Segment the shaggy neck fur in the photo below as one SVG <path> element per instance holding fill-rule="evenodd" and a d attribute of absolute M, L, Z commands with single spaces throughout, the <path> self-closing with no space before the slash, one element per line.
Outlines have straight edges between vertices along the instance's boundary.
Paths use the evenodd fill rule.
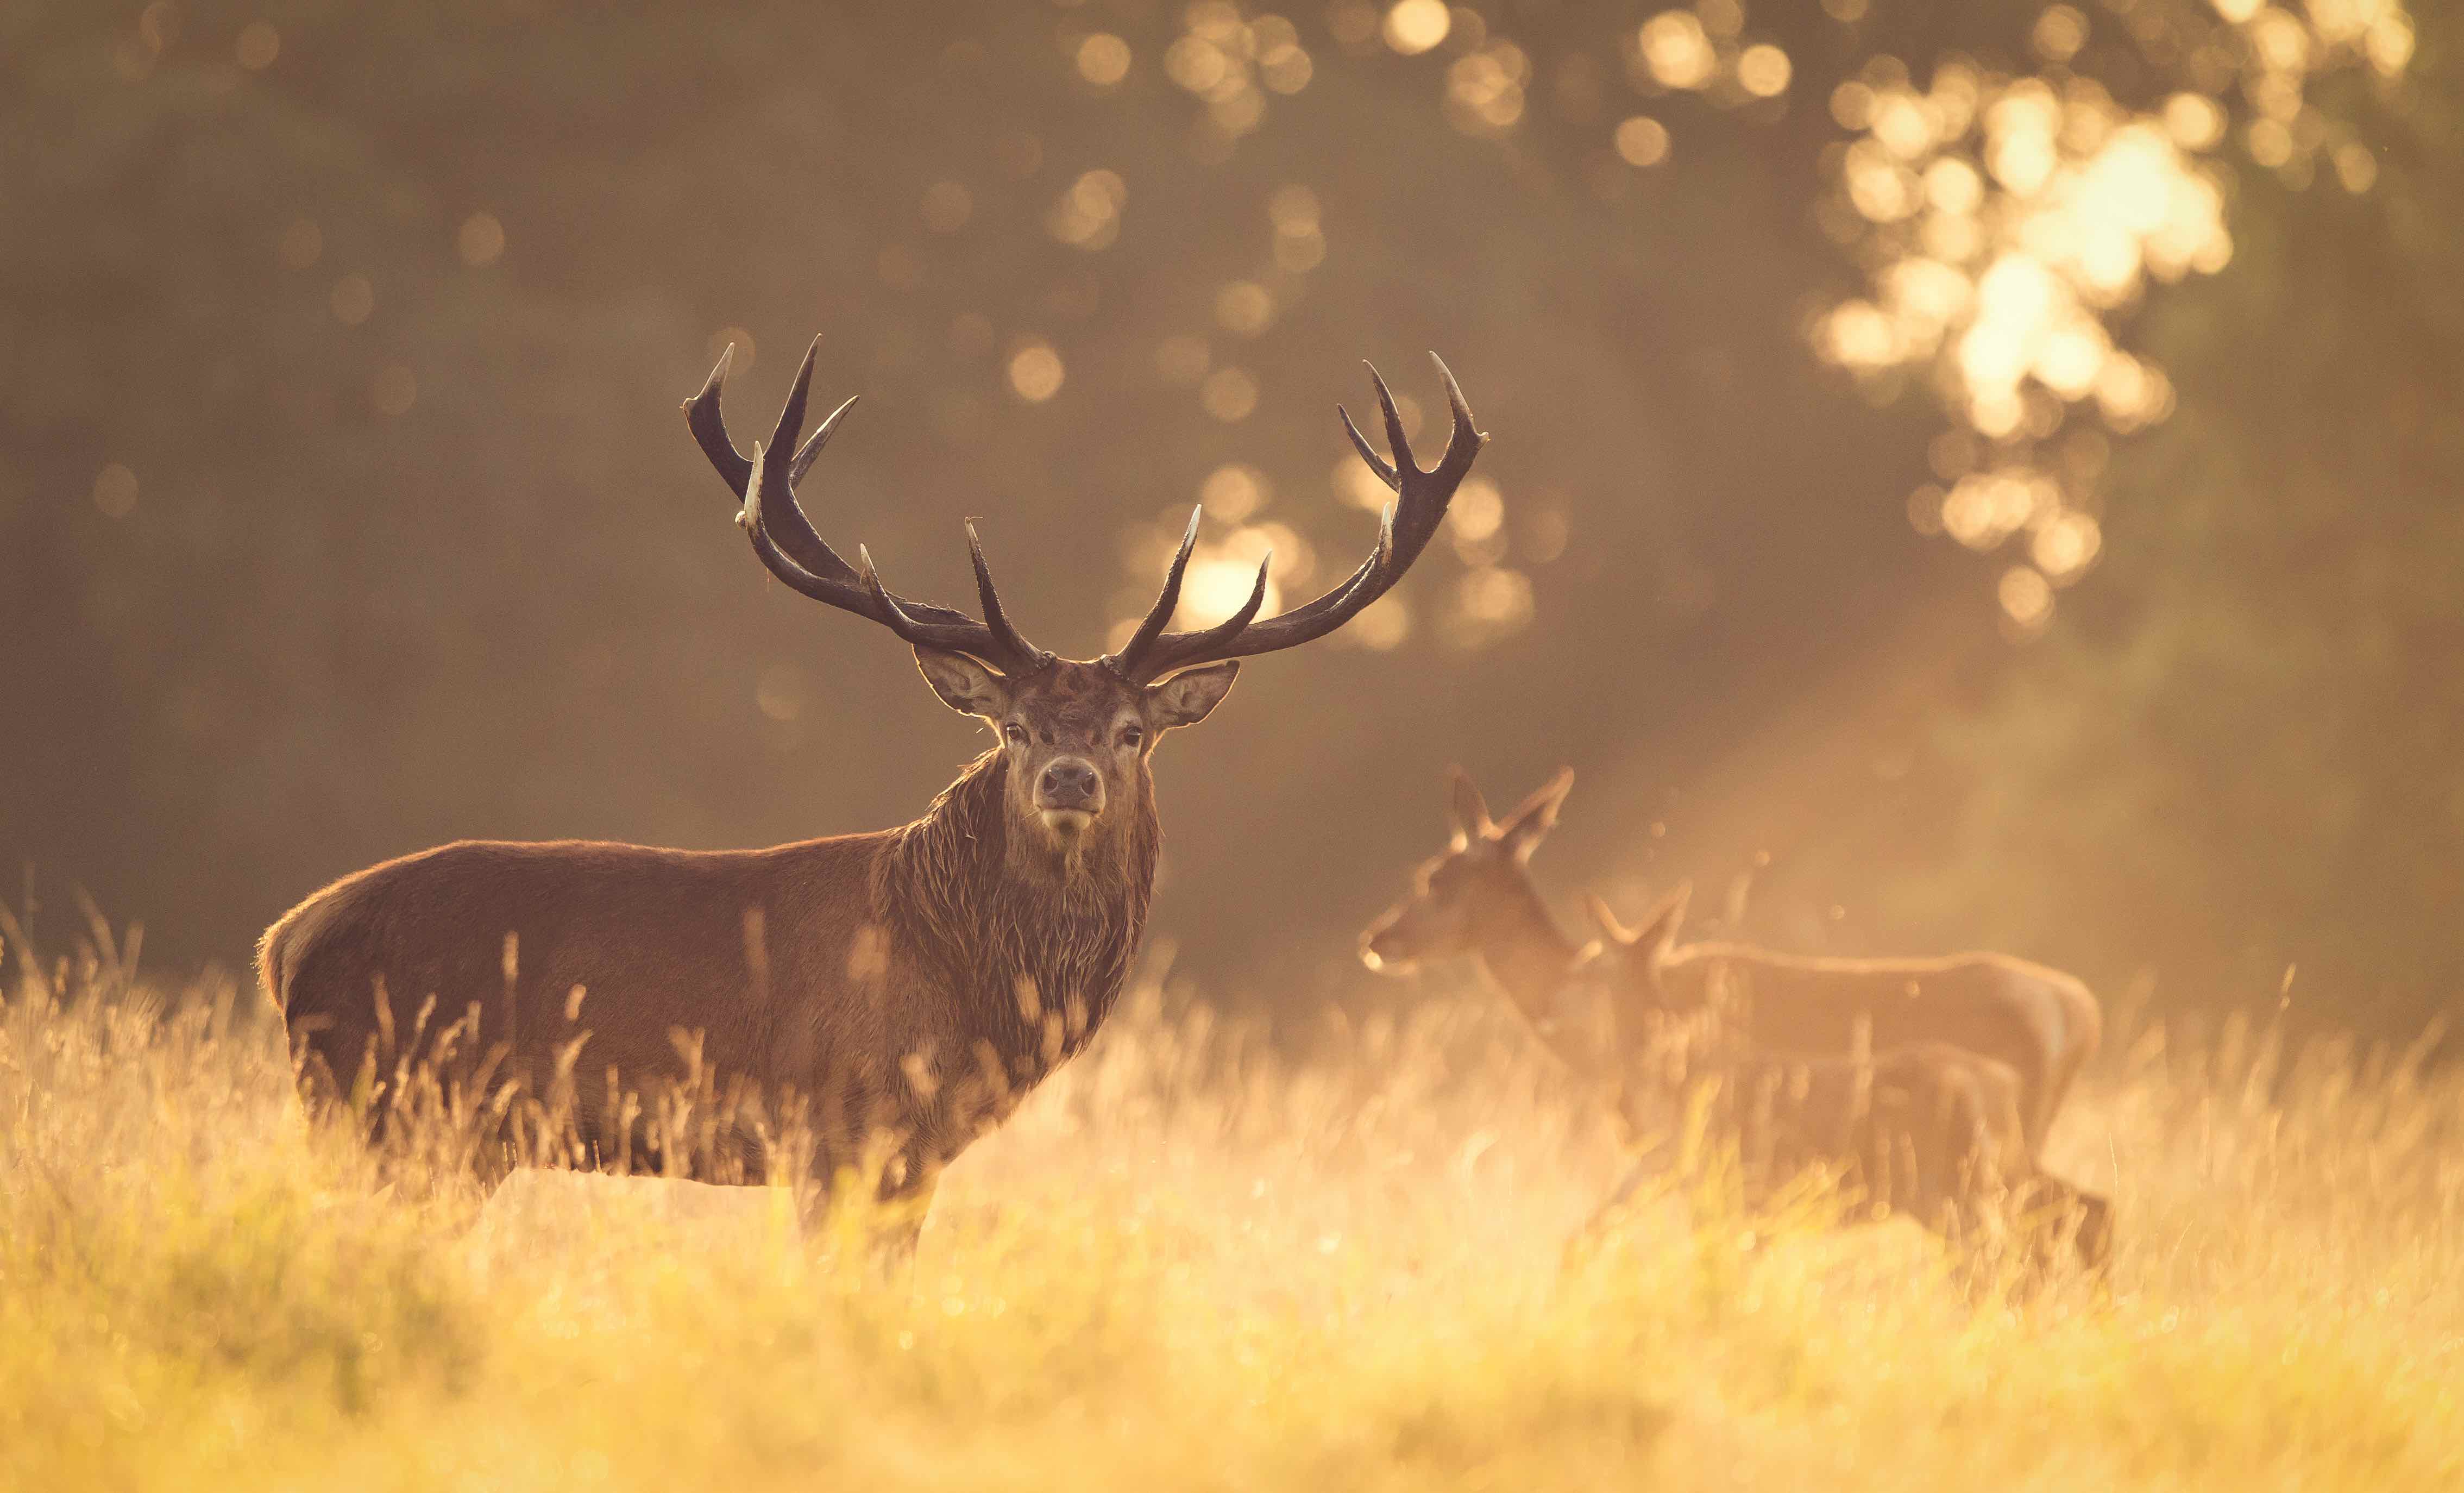
<path fill-rule="evenodd" d="M 1085 1045 L 1114 1004 L 1139 942 L 1151 899 L 1160 837 L 1149 780 L 1140 773 L 1133 801 L 1121 803 L 1065 851 L 1032 828 L 1010 823 L 1005 761 L 997 748 L 971 764 L 919 820 L 900 829 L 880 864 L 877 905 L 888 911 L 898 944 L 916 953 L 959 998 L 961 1052 L 986 1040 L 1002 1060 L 1011 1082 L 1028 1084 Z"/>

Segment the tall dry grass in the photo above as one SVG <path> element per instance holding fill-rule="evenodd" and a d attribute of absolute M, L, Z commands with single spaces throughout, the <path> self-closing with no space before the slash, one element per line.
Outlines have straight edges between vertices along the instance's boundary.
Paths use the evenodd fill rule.
<path fill-rule="evenodd" d="M 1091 1049 L 947 1177 L 911 1274 L 885 1276 L 859 1251 L 800 1237 L 782 1193 L 524 1172 L 487 1204 L 449 1175 L 380 1174 L 350 1135 L 299 1115 L 277 1035 L 247 992 L 206 985 L 167 1001 L 99 956 L 39 979 L 23 965 L 0 1027 L 0 1488 L 1313 1487 L 2441 1488 L 2464 1487 L 2464 1079 L 2329 1043 L 2291 1053 L 2241 1024 L 2205 1040 L 2154 1028 L 2127 1036 L 2056 1136 L 2057 1166 L 2116 1197 L 2122 1242 L 2108 1291 L 2071 1280 L 2020 1304 L 1964 1293 L 1930 1240 L 1903 1223 L 1841 1231 L 1705 1208 L 1647 1208 L 1589 1252 L 1564 1246 L 1618 1174 L 1618 1157 L 1543 1059 L 1487 1007 L 1441 1005 L 1399 1026 L 1331 1024 L 1302 1061 L 1143 987 Z"/>

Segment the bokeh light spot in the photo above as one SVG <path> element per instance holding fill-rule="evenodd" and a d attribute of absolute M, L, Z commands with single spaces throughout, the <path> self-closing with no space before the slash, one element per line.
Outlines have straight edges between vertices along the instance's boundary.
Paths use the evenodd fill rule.
<path fill-rule="evenodd" d="M 1128 197 L 1126 184 L 1117 173 L 1099 168 L 1083 173 L 1045 213 L 1045 228 L 1056 239 L 1083 250 L 1097 251 L 1108 247 L 1117 238 L 1120 217 Z"/>
<path fill-rule="evenodd" d="M 1400 55 L 1413 55 L 1427 52 L 1444 41 L 1453 25 L 1453 17 L 1443 0 L 1398 0 L 1385 13 L 1383 35 L 1388 45 Z"/>
<path fill-rule="evenodd" d="M 2009 622 L 2024 633 L 2039 632 L 2050 620 L 2054 604 L 2053 587 L 2040 573 L 2027 566 L 2017 566 L 2005 571 L 1997 585 L 1997 599 Z"/>
<path fill-rule="evenodd" d="M 456 248 L 459 257 L 467 266 L 479 267 L 494 263 L 502 253 L 506 246 L 506 235 L 500 221 L 491 212 L 479 211 L 472 214 L 463 221 L 456 233 Z"/>
<path fill-rule="evenodd" d="M 417 385 L 415 375 L 407 365 L 389 362 L 375 373 L 371 387 L 371 403 L 380 413 L 389 417 L 398 417 L 408 412 L 416 401 Z"/>
<path fill-rule="evenodd" d="M 757 709 L 769 719 L 784 723 L 799 719 L 805 702 L 806 687 L 803 672 L 790 664 L 773 664 L 763 669 L 756 679 L 755 701 Z"/>
<path fill-rule="evenodd" d="M 739 326 L 726 326 L 713 333 L 706 340 L 704 361 L 713 364 L 732 347 L 734 351 L 731 366 L 733 373 L 740 375 L 753 366 L 758 355 L 757 343 L 749 330 Z"/>
<path fill-rule="evenodd" d="M 1065 375 L 1063 361 L 1057 351 L 1047 343 L 1035 340 L 1024 344 L 1012 354 L 1008 366 L 1008 378 L 1012 389 L 1019 398 L 1029 404 L 1045 403 L 1056 395 L 1062 386 Z"/>
<path fill-rule="evenodd" d="M 1638 115 L 1621 121 L 1614 132 L 1614 143 L 1618 156 L 1630 165 L 1640 167 L 1652 166 L 1665 160 L 1669 152 L 1670 137 L 1666 128 L 1655 119 Z"/>
<path fill-rule="evenodd" d="M 935 184 L 926 190 L 920 203 L 920 214 L 927 228 L 937 234 L 957 231 L 970 220 L 974 207 L 972 195 L 962 184 L 945 181 Z"/>
<path fill-rule="evenodd" d="M 1255 410 L 1259 396 L 1258 383 L 1251 374 L 1238 367 L 1220 368 L 1207 376 L 1200 387 L 1200 406 L 1212 417 L 1227 423 L 1236 423 L 1244 419 Z"/>
<path fill-rule="evenodd" d="M 333 315 L 345 326 L 358 326 L 365 322 L 373 314 L 375 299 L 372 284 L 364 275 L 351 274 L 339 279 L 331 292 L 330 304 Z"/>
<path fill-rule="evenodd" d="M 1256 469 L 1243 464 L 1233 463 L 1218 467 L 1201 484 L 1200 502 L 1210 516 L 1229 523 L 1242 523 L 1259 512 L 1269 501 L 1270 490 L 1264 474 Z"/>
<path fill-rule="evenodd" d="M 2031 33 L 2031 45 L 2039 55 L 2054 63 L 2066 63 L 2082 49 L 2087 39 L 2089 27 L 2087 18 L 2081 11 L 2067 4 L 2057 4 L 2046 9 L 2038 17 Z"/>
<path fill-rule="evenodd" d="M 261 71 L 271 66 L 277 58 L 280 48 L 279 31 L 269 22 L 258 20 L 244 28 L 236 40 L 235 56 L 239 66 L 250 71 Z"/>
<path fill-rule="evenodd" d="M 1476 542 L 1485 541 L 1499 533 L 1503 525 L 1505 510 L 1502 495 L 1495 484 L 1485 477 L 1476 474 L 1463 479 L 1447 512 L 1447 522 L 1461 538 Z"/>
<path fill-rule="evenodd" d="M 1221 286 L 1215 298 L 1215 320 L 1225 330 L 1243 337 L 1257 336 L 1270 324 L 1275 311 L 1273 297 L 1264 286 L 1250 281 L 1240 281 Z"/>
<path fill-rule="evenodd" d="M 1758 44 L 1748 48 L 1738 57 L 1737 76 L 1739 85 L 1749 94 L 1757 98 L 1774 98 L 1785 92 L 1793 76 L 1793 66 L 1786 53 L 1779 47 L 1770 44 Z"/>
<path fill-rule="evenodd" d="M 1699 89 L 1712 78 L 1718 58 L 1701 18 L 1690 11 L 1668 11 L 1646 20 L 1639 33 L 1639 54 L 1651 77 L 1663 86 L 1681 89 Z"/>
<path fill-rule="evenodd" d="M 1133 60 L 1131 48 L 1120 36 L 1105 33 L 1097 33 L 1085 37 L 1078 46 L 1075 57 L 1076 66 L 1081 77 L 1099 87 L 1110 87 L 1122 81 L 1129 72 Z"/>
<path fill-rule="evenodd" d="M 139 491 L 138 478 L 131 469 L 121 463 L 114 462 L 105 465 L 97 475 L 91 488 L 91 498 L 97 509 L 107 517 L 120 520 L 132 513 L 137 503 Z"/>

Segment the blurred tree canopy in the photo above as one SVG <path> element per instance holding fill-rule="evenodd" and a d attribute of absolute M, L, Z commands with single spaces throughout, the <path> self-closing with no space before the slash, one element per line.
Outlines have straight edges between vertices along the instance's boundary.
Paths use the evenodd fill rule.
<path fill-rule="evenodd" d="M 2010 896 L 2000 925 L 2013 936 L 2057 936 L 2105 966 L 2154 971 L 2161 993 L 2186 976 L 2248 995 L 2288 987 L 2294 1010 L 2341 1024 L 2400 1032 L 2455 1005 L 2464 974 L 2464 256 L 2455 229 L 2464 222 L 2464 35 L 2452 12 L 2424 11 L 2409 86 L 2390 93 L 2345 77 L 2311 105 L 2354 150 L 2335 176 L 2246 163 L 2233 176 L 2233 267 L 2151 303 L 2144 340 L 2179 384 L 2179 412 L 2145 435 L 2119 446 L 2102 481 L 2108 560 L 1957 746 L 1980 780 L 1958 830 L 1970 874 L 1994 877 Z"/>
<path fill-rule="evenodd" d="M 868 396 L 805 488 L 818 521 L 925 594 L 965 595 L 957 519 L 978 514 L 1027 626 L 1079 654 L 1151 597 L 1163 536 L 1201 498 L 1211 512 L 1193 615 L 1226 604 L 1206 580 L 1272 546 L 1282 593 L 1341 572 L 1373 532 L 1329 403 L 1360 397 L 1359 356 L 1426 405 L 1425 347 L 1444 352 L 1495 441 L 1440 554 L 1352 638 L 1250 670 L 1235 704 L 1158 762 L 1172 851 L 1157 923 L 1214 989 L 1328 989 L 1355 928 L 1438 834 L 1438 770 L 1462 758 L 1506 795 L 1567 759 L 1585 772 L 1551 874 L 1625 888 L 1771 863 L 1733 914 L 1778 942 L 1845 948 L 2009 941 L 2109 983 L 2152 967 L 2168 999 L 2270 994 L 2287 962 L 2342 1018 L 2400 1030 L 2449 1000 L 2464 948 L 2445 922 L 2464 801 L 2441 624 L 2456 572 L 2453 444 L 2436 414 L 2454 386 L 2454 24 L 2387 3 L 1997 3 L 1306 5 L 612 8 L 517 1 L 0 6 L 0 852 L 149 922 L 175 958 L 228 955 L 319 880 L 452 835 L 601 835 L 711 845 L 879 826 L 915 812 L 975 741 L 913 683 L 899 649 L 764 582 L 671 409 L 733 340 L 738 423 L 768 416 L 804 336 L 823 332 L 822 394 Z"/>

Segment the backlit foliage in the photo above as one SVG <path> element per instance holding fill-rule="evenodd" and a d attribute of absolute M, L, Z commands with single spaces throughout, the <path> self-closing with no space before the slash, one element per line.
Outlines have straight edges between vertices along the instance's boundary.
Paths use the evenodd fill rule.
<path fill-rule="evenodd" d="M 1910 496 L 1911 521 L 1985 553 L 2023 540 L 2019 565 L 2005 574 L 1998 592 L 2007 621 L 2022 634 L 2039 630 L 2051 616 L 2053 590 L 2083 575 L 2101 550 L 2099 480 L 2112 435 L 2128 435 L 2171 414 L 2175 395 L 2164 369 L 2118 345 L 2123 326 L 2152 287 L 2220 271 L 2232 258 L 2227 154 L 2235 150 L 2299 187 L 2325 178 L 2346 192 L 2367 191 L 2376 170 L 2367 143 L 2345 137 L 2303 95 L 2312 78 L 2358 69 L 2387 84 L 2400 77 L 2412 51 L 2412 24 L 2399 0 L 2317 0 L 2300 12 L 2251 0 L 2218 0 L 2214 7 L 2151 1 L 2088 11 L 2059 4 L 2043 11 L 2031 35 L 2041 72 L 2013 76 L 1954 56 L 1917 63 L 1878 55 L 1830 96 L 1831 114 L 1856 138 L 1837 154 L 1837 192 L 1827 220 L 1865 268 L 1871 293 L 1830 309 L 1814 333 L 1821 354 L 1885 391 L 1907 380 L 1928 389 L 1955 424 L 1934 450 L 1942 484 Z M 2144 61 L 2178 84 L 2170 96 L 2134 107 L 2069 67 L 2098 27 L 2121 31 Z"/>

